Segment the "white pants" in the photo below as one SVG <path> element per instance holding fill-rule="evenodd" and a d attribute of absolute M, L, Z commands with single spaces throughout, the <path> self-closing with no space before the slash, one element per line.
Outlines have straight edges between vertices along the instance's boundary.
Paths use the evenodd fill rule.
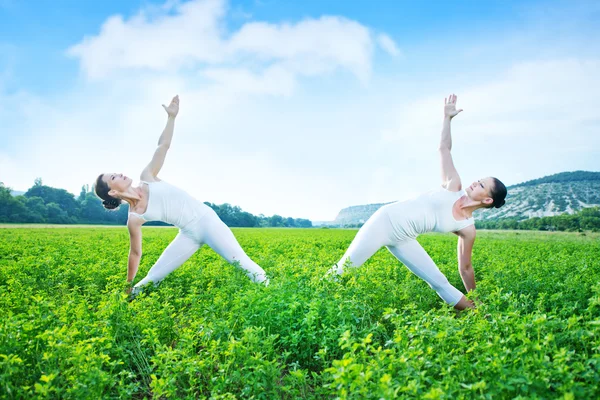
<path fill-rule="evenodd" d="M 428 283 L 447 304 L 454 305 L 464 296 L 459 290 L 452 286 L 420 244 L 415 239 L 397 240 L 389 217 L 386 209 L 379 209 L 363 226 L 359 231 L 348 249 L 340 260 L 329 272 L 340 274 L 344 272 L 344 266 L 359 267 L 381 248 L 385 246 L 395 257 L 403 263 L 416 275 Z"/>
<path fill-rule="evenodd" d="M 231 264 L 234 264 L 245 271 L 247 276 L 255 282 L 269 283 L 264 270 L 247 256 L 235 238 L 232 232 L 226 224 L 222 222 L 212 209 L 192 226 L 180 231 L 176 238 L 172 241 L 149 271 L 146 277 L 136 284 L 133 289 L 133 294 L 137 294 L 141 287 L 151 282 L 158 283 L 192 256 L 202 245 L 206 244 Z"/>

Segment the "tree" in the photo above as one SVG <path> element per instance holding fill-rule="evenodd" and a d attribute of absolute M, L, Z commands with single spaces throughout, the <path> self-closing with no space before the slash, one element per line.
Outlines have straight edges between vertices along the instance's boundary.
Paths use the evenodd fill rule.
<path fill-rule="evenodd" d="M 313 226 L 311 221 L 307 219 L 304 219 L 300 218 L 295 220 L 296 226 L 302 228 L 309 228 Z"/>
<path fill-rule="evenodd" d="M 269 218 L 269 226 L 274 227 L 279 227 L 283 226 L 283 217 L 278 215 L 273 215 L 273 216 Z"/>
<path fill-rule="evenodd" d="M 54 203 L 50 203 L 46 205 L 48 218 L 47 219 L 48 222 L 54 224 L 66 224 L 74 222 L 67 214 L 58 204 Z"/>
<path fill-rule="evenodd" d="M 42 199 L 46 205 L 50 203 L 55 203 L 71 217 L 76 217 L 79 213 L 79 204 L 75 199 L 74 195 L 63 189 L 59 189 L 47 186 L 41 184 L 41 179 L 37 177 L 35 184 L 23 195 L 29 198 L 34 197 L 38 197 Z"/>
<path fill-rule="evenodd" d="M 24 205 L 16 198 L 11 195 L 11 188 L 5 187 L 1 181 L 0 183 L 0 222 L 21 222 L 20 217 L 26 213 L 26 209 Z"/>
<path fill-rule="evenodd" d="M 80 216 L 81 222 L 90 223 L 99 223 L 103 222 L 105 217 L 104 214 L 105 211 L 97 197 L 90 193 L 86 193 L 84 199 L 80 201 Z"/>
<path fill-rule="evenodd" d="M 89 190 L 89 186 L 87 184 L 82 186 L 80 194 L 77 200 L 80 202 L 82 201 L 86 198 L 86 194 L 87 194 Z"/>
<path fill-rule="evenodd" d="M 19 201 L 21 201 L 24 207 L 23 216 L 19 219 L 23 222 L 32 223 L 42 223 L 46 222 L 47 214 L 47 209 L 45 204 L 43 200 L 39 197 L 32 197 L 28 198 L 23 196 L 18 196 Z"/>

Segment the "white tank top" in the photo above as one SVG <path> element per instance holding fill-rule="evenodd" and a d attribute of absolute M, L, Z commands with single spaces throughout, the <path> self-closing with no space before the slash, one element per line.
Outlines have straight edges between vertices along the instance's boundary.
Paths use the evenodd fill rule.
<path fill-rule="evenodd" d="M 169 223 L 178 227 L 183 228 L 192 222 L 198 220 L 205 214 L 211 210 L 211 208 L 191 196 L 186 192 L 178 188 L 163 181 L 150 182 L 140 181 L 148 185 L 148 201 L 146 211 L 142 214 L 129 212 L 147 221 L 161 221 Z"/>
<path fill-rule="evenodd" d="M 463 220 L 456 220 L 453 215 L 453 206 L 457 200 L 467 193 L 463 190 L 454 193 L 442 187 L 440 189 L 428 192 L 410 200 L 400 202 L 396 202 L 385 206 L 396 235 L 399 240 L 416 238 L 420 234 L 431 232 L 438 232 L 445 233 L 458 231 L 474 223 L 473 217 Z"/>

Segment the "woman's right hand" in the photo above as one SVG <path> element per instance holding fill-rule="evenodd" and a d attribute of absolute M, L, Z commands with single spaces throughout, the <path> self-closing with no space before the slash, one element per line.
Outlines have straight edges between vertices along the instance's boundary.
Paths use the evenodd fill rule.
<path fill-rule="evenodd" d="M 445 99 L 444 116 L 451 119 L 457 115 L 459 113 L 463 111 L 462 109 L 456 109 L 456 106 L 457 96 L 453 94 L 446 98 Z"/>
<path fill-rule="evenodd" d="M 162 105 L 169 117 L 175 118 L 177 116 L 179 109 L 179 98 L 177 94 L 172 100 L 169 106 Z"/>

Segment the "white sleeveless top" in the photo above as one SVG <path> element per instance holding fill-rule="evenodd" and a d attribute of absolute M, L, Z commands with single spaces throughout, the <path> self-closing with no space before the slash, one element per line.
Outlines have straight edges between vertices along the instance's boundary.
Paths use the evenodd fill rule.
<path fill-rule="evenodd" d="M 140 181 L 148 185 L 148 201 L 146 211 L 142 214 L 131 212 L 129 213 L 148 221 L 161 221 L 169 223 L 178 227 L 183 228 L 192 222 L 198 220 L 205 214 L 211 210 L 211 208 L 197 200 L 181 189 L 169 184 L 164 181 L 150 182 Z"/>
<path fill-rule="evenodd" d="M 457 200 L 467 193 L 463 190 L 452 192 L 442 188 L 428 192 L 410 200 L 392 203 L 385 206 L 396 235 L 399 240 L 406 239 L 414 239 L 420 234 L 431 232 L 438 232 L 445 233 L 458 231 L 466 227 L 474 224 L 474 218 L 470 218 L 463 220 L 455 220 L 452 209 Z"/>

